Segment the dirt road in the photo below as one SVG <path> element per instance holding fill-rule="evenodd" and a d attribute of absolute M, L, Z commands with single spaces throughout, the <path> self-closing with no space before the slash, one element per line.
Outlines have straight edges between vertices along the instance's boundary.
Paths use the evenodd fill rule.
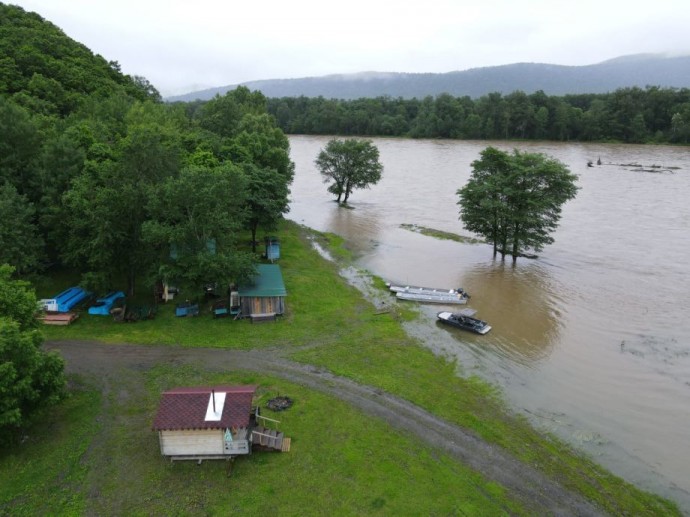
<path fill-rule="evenodd" d="M 537 515 L 589 516 L 603 514 L 593 504 L 555 483 L 540 472 L 516 459 L 497 446 L 487 443 L 467 430 L 449 423 L 411 403 L 369 386 L 362 385 L 319 369 L 290 361 L 281 356 L 280 351 L 254 351 L 123 345 L 115 345 L 78 341 L 52 341 L 45 344 L 46 349 L 58 350 L 66 360 L 66 368 L 69 373 L 89 374 L 101 379 L 104 384 L 112 382 L 122 368 L 146 371 L 158 364 L 198 365 L 212 371 L 229 370 L 250 370 L 273 376 L 320 391 L 345 401 L 372 416 L 383 419 L 394 428 L 415 434 L 417 438 L 445 452 L 506 488 L 512 496 Z"/>

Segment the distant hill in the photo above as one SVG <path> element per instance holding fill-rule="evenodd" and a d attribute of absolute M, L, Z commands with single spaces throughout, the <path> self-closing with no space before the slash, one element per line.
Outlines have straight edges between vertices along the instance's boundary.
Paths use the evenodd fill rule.
<path fill-rule="evenodd" d="M 122 74 L 117 62 L 109 62 L 101 56 L 93 54 L 86 46 L 70 38 L 59 28 L 36 13 L 27 11 L 17 6 L 0 3 L 0 95 L 7 97 L 32 112 L 65 116 L 74 111 L 87 96 L 94 95 L 104 98 L 119 92 L 141 100 L 150 98 L 159 99 L 159 94 L 145 78 Z"/>
<path fill-rule="evenodd" d="M 456 96 L 469 96 L 475 99 L 491 92 L 507 94 L 517 90 L 530 94 L 541 89 L 548 95 L 559 95 L 585 93 L 606 93 L 620 88 L 636 86 L 642 87 L 650 86 L 690 88 L 690 55 L 670 58 L 660 54 L 639 54 L 620 57 L 597 64 L 582 66 L 568 66 L 534 63 L 520 63 L 444 73 L 392 73 L 372 72 L 291 79 L 262 80 L 240 83 L 252 90 L 259 90 L 269 98 L 302 96 L 347 99 L 384 96 L 410 98 L 447 93 Z M 167 102 L 180 101 L 206 100 L 233 89 L 239 85 L 230 85 L 167 98 Z"/>

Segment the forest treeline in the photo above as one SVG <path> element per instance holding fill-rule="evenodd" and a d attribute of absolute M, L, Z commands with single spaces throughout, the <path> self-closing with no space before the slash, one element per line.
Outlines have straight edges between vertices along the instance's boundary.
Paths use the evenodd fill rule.
<path fill-rule="evenodd" d="M 106 61 L 35 13 L 0 3 L 0 236 L 0 264 L 9 263 L 20 276 L 39 271 L 51 265 L 71 267 L 83 273 L 82 285 L 98 293 L 115 287 L 134 294 L 135 280 L 143 279 L 148 287 L 161 280 L 198 290 L 208 284 L 223 285 L 252 276 L 256 256 L 238 239 L 273 229 L 288 208 L 289 187 L 295 169 L 289 157 L 289 141 L 266 110 L 266 97 L 242 87 L 212 100 L 193 112 L 184 106 L 163 103 L 157 90 L 144 78 L 124 75 L 116 61 Z"/>
<path fill-rule="evenodd" d="M 514 139 L 568 141 L 603 141 L 631 143 L 690 143 L 690 89 L 663 88 L 650 86 L 645 88 L 624 88 L 605 94 L 586 94 L 550 96 L 541 91 L 529 94 L 517 90 L 510 94 L 492 93 L 476 99 L 445 94 L 417 99 L 382 97 L 351 100 L 299 97 L 272 98 L 268 100 L 268 110 L 276 119 L 280 128 L 288 134 L 315 134 L 373 136 L 403 136 L 416 138 L 487 139 L 491 140 Z"/>

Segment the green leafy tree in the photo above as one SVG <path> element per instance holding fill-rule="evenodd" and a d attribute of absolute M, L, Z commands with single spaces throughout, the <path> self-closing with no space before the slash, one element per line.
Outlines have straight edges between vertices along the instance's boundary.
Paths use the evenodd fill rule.
<path fill-rule="evenodd" d="M 672 141 L 683 143 L 687 143 L 690 142 L 690 103 L 686 103 L 686 104 L 679 106 L 679 111 L 673 114 L 671 128 L 671 135 Z"/>
<path fill-rule="evenodd" d="M 127 133 L 109 153 L 106 148 L 93 160 L 88 160 L 82 174 L 72 181 L 71 187 L 63 197 L 65 217 L 71 229 L 63 245 L 63 258 L 67 263 L 80 268 L 86 273 L 95 273 L 113 283 L 126 280 L 128 294 L 133 295 L 137 276 L 148 269 L 152 260 L 150 249 L 142 238 L 142 224 L 150 218 L 146 208 L 150 189 L 178 173 L 183 151 L 180 141 L 179 127 L 176 113 L 170 111 L 166 106 L 147 103 L 134 105 L 127 116 Z"/>
<path fill-rule="evenodd" d="M 576 196 L 578 188 L 576 184 L 577 177 L 562 163 L 541 153 L 524 153 L 514 149 L 512 155 L 490 147 L 481 152 L 481 158 L 473 163 L 473 170 L 469 182 L 458 191 L 461 218 L 465 228 L 485 237 L 493 245 L 494 257 L 498 251 L 504 258 L 506 254 L 512 255 L 514 261 L 527 250 L 540 251 L 544 246 L 553 242 L 551 234 L 556 228 L 560 219 L 562 204 Z"/>
<path fill-rule="evenodd" d="M 86 157 L 86 150 L 92 144 L 93 140 L 82 125 L 76 125 L 65 129 L 57 129 L 47 136 L 41 153 L 40 182 L 40 199 L 34 203 L 37 212 L 39 227 L 46 243 L 46 254 L 49 262 L 55 262 L 58 258 L 58 251 L 70 229 L 65 227 L 63 216 L 62 197 L 69 188 L 71 181 L 79 175 L 83 169 Z"/>
<path fill-rule="evenodd" d="M 493 245 L 493 252 L 494 258 L 500 249 L 506 250 L 508 234 L 507 229 L 508 208 L 502 186 L 506 171 L 510 170 L 510 156 L 495 148 L 489 147 L 480 152 L 480 159 L 472 163 L 473 170 L 471 179 L 463 189 L 459 190 L 461 211 L 461 219 L 466 229 L 484 237 Z"/>
<path fill-rule="evenodd" d="M 36 315 L 37 301 L 34 293 L 27 282 L 12 279 L 13 268 L 7 265 L 0 265 L 0 395 L 0 443 L 8 443 L 17 437 L 17 432 L 30 423 L 44 409 L 58 402 L 65 393 L 64 362 L 60 356 L 54 353 L 46 353 L 41 349 L 43 338 L 37 327 Z"/>
<path fill-rule="evenodd" d="M 509 119 L 509 136 L 524 139 L 533 135 L 534 127 L 536 125 L 534 108 L 528 96 L 523 91 L 515 91 L 505 97 L 506 107 Z"/>
<path fill-rule="evenodd" d="M 238 133 L 232 140 L 235 149 L 240 148 L 237 157 L 232 157 L 233 162 L 238 163 L 243 162 L 249 162 L 263 168 L 270 168 L 281 174 L 284 178 L 284 182 L 291 183 L 294 175 L 294 165 L 289 156 L 289 141 L 285 135 L 275 124 L 275 120 L 269 115 L 265 113 L 257 115 L 249 112 L 243 116 L 238 126 Z"/>
<path fill-rule="evenodd" d="M 542 106 L 537 109 L 534 117 L 535 123 L 535 137 L 538 139 L 545 139 L 547 135 L 547 129 L 549 117 L 549 111 L 546 106 Z"/>
<path fill-rule="evenodd" d="M 81 104 L 88 97 L 94 94 L 101 99 L 119 91 L 137 100 L 160 100 L 159 94 L 144 78 L 123 75 L 117 63 L 108 62 L 102 57 L 94 54 L 86 47 L 68 37 L 61 29 L 32 12 L 26 12 L 20 7 L 0 3 L 0 56 L 4 56 L 0 64 L 0 93 L 10 95 L 17 103 L 31 108 L 36 113 L 50 114 L 65 117 Z"/>
<path fill-rule="evenodd" d="M 9 263 L 20 273 L 25 273 L 39 268 L 43 250 L 43 241 L 37 230 L 34 220 L 35 212 L 33 205 L 23 196 L 19 195 L 15 187 L 8 183 L 0 186 L 0 263 Z"/>
<path fill-rule="evenodd" d="M 315 163 L 324 178 L 324 183 L 332 182 L 328 188 L 329 192 L 337 196 L 337 202 L 341 203 L 341 199 L 346 204 L 353 190 L 359 188 L 366 188 L 377 183 L 381 178 L 383 166 L 379 161 L 379 152 L 376 146 L 369 140 L 350 139 L 346 140 L 333 139 L 328 142 L 325 148 L 320 151 Z"/>
<path fill-rule="evenodd" d="M 583 128 L 581 136 L 581 140 L 588 140 L 592 141 L 603 140 L 607 138 L 612 138 L 612 133 L 610 128 L 612 118 L 609 112 L 609 108 L 606 102 L 600 99 L 594 99 L 589 106 L 583 115 Z"/>
<path fill-rule="evenodd" d="M 269 168 L 262 168 L 248 163 L 243 169 L 247 180 L 247 198 L 246 202 L 248 210 L 247 219 L 252 235 L 252 251 L 256 252 L 256 237 L 258 228 L 262 227 L 265 231 L 275 230 L 283 215 L 289 211 L 289 188 L 284 176 L 276 170 Z"/>
<path fill-rule="evenodd" d="M 202 128 L 224 137 L 234 137 L 240 129 L 240 122 L 245 114 L 251 114 L 260 115 L 266 111 L 266 99 L 260 91 L 252 92 L 247 87 L 239 87 L 236 89 L 228 92 L 223 96 L 218 95 L 204 104 L 198 112 L 198 121 Z"/>
<path fill-rule="evenodd" d="M 35 152 L 42 145 L 38 129 L 34 123 L 29 112 L 11 101 L 0 95 L 0 149 L 0 183 L 11 182 L 21 194 L 27 195 L 32 201 L 36 201 L 39 197 L 37 181 L 38 159 L 39 153 Z"/>
<path fill-rule="evenodd" d="M 215 167 L 190 166 L 183 169 L 178 176 L 168 178 L 151 191 L 147 207 L 150 217 L 142 226 L 143 238 L 151 254 L 158 250 L 157 267 L 153 273 L 157 279 L 167 281 L 192 292 L 200 292 L 204 285 L 212 284 L 228 286 L 231 282 L 248 279 L 254 271 L 252 254 L 239 250 L 238 239 L 246 218 L 245 209 L 246 181 L 239 167 L 231 164 Z"/>

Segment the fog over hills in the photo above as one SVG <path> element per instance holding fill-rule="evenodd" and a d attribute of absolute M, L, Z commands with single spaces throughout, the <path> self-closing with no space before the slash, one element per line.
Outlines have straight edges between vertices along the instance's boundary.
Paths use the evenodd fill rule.
<path fill-rule="evenodd" d="M 245 82 L 240 84 L 254 90 L 258 90 L 268 97 L 296 97 L 301 96 L 346 99 L 385 96 L 408 98 L 434 96 L 442 93 L 477 98 L 492 92 L 506 94 L 519 90 L 529 94 L 541 90 L 550 95 L 589 93 L 605 93 L 619 88 L 636 86 L 641 87 L 650 86 L 690 88 L 690 55 L 668 56 L 661 54 L 637 54 L 608 60 L 597 64 L 581 66 L 570 66 L 536 63 L 519 63 L 443 73 L 419 73 L 367 72 L 288 79 L 276 79 Z M 240 85 L 229 85 L 171 97 L 167 101 L 180 101 L 207 100 L 218 94 L 222 94 Z"/>

